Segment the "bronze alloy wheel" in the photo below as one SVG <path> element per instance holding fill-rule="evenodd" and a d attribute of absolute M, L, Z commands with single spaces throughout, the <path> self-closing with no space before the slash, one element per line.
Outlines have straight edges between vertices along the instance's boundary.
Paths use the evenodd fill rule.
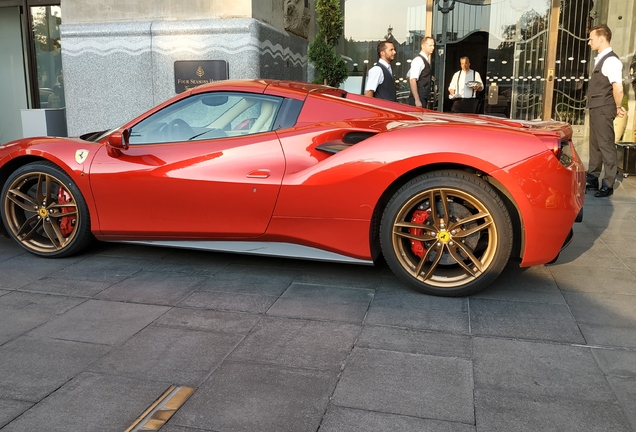
<path fill-rule="evenodd" d="M 510 255 L 512 240 L 512 228 L 509 216 L 502 201 L 488 184 L 475 176 L 459 171 L 442 171 L 421 176 L 408 183 L 396 193 L 387 207 L 381 224 L 381 242 L 387 263 L 400 278 L 431 294 L 452 296 L 465 295 L 478 291 L 491 282 L 502 270 Z"/>
<path fill-rule="evenodd" d="M 63 257 L 76 252 L 87 244 L 92 237 L 88 228 L 88 214 L 85 203 L 77 187 L 65 173 L 52 164 L 45 162 L 29 163 L 18 169 L 9 177 L 2 190 L 2 214 L 4 223 L 11 236 L 26 250 L 40 256 Z"/>

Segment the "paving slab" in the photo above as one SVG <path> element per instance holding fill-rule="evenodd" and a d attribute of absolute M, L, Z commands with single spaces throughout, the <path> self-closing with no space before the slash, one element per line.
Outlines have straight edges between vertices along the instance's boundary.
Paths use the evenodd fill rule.
<path fill-rule="evenodd" d="M 562 266 L 557 265 L 548 267 L 555 280 L 560 290 L 565 291 L 585 292 L 603 294 L 617 294 L 636 295 L 636 274 L 625 267 L 617 269 L 604 269 L 600 272 L 598 267 L 577 267 L 574 272 L 571 266 Z"/>
<path fill-rule="evenodd" d="M 45 323 L 56 316 L 69 310 L 85 301 L 84 299 L 9 291 L 0 297 L 0 345 L 21 335 Z"/>
<path fill-rule="evenodd" d="M 54 294 L 78 297 L 85 297 L 89 298 L 94 297 L 101 292 L 113 285 L 113 281 L 94 281 L 78 280 L 46 276 L 21 287 L 19 291 L 26 291 L 39 293 Z"/>
<path fill-rule="evenodd" d="M 62 385 L 84 370 L 91 364 L 103 356 L 110 350 L 109 346 L 45 338 L 22 336 L 5 344 L 0 347 L 0 362 L 3 371 L 0 375 L 0 399 L 12 399 L 30 402 L 38 402 Z"/>
<path fill-rule="evenodd" d="M 426 419 L 369 411 L 330 406 L 327 412 L 319 430 L 321 432 L 384 432 L 388 431 L 413 432 L 474 432 L 476 426 L 453 422 L 448 422 Z"/>
<path fill-rule="evenodd" d="M 586 343 L 567 305 L 563 304 L 537 303 L 517 301 L 506 301 L 477 298 L 470 298 L 469 303 L 472 334 L 548 341 L 574 343 Z"/>
<path fill-rule="evenodd" d="M 606 375 L 631 378 L 636 378 L 636 351 L 623 349 L 592 349 L 591 351 L 599 366 Z"/>
<path fill-rule="evenodd" d="M 376 289 L 384 273 L 382 269 L 377 267 L 351 264 L 341 264 L 314 262 L 308 265 L 294 282 L 309 284 L 324 285 L 345 286 L 351 288 Z"/>
<path fill-rule="evenodd" d="M 246 312 L 260 314 L 265 314 L 274 303 L 278 300 L 279 296 L 275 295 L 249 294 L 214 291 L 195 291 L 177 305 L 179 306 L 227 311 L 231 311 Z"/>
<path fill-rule="evenodd" d="M 362 323 L 374 295 L 375 290 L 349 288 L 342 286 L 330 286 L 293 283 L 272 306 L 266 313 L 270 315 L 357 323 Z"/>
<path fill-rule="evenodd" d="M 90 366 L 88 370 L 100 373 L 137 378 L 153 381 L 162 381 L 196 388 L 214 371 L 243 338 L 241 335 L 150 326 L 142 330 L 124 343 Z"/>
<path fill-rule="evenodd" d="M 15 432 L 45 430 L 49 432 L 86 431 L 120 432 L 132 424 L 169 386 L 164 383 L 139 380 L 114 376 L 85 373 L 81 373 L 38 404 L 27 411 L 3 429 L 3 432 Z"/>
<path fill-rule="evenodd" d="M 540 266 L 521 268 L 517 262 L 510 262 L 497 279 L 487 288 L 471 296 L 471 298 L 483 298 L 499 300 L 522 301 L 540 303 L 566 304 L 547 266 Z"/>
<path fill-rule="evenodd" d="M 282 432 L 316 431 L 319 427 L 337 379 L 337 374 L 332 372 L 250 363 L 226 362 L 190 398 L 171 420 L 170 425 L 225 432 L 240 431 Z"/>
<path fill-rule="evenodd" d="M 342 368 L 344 362 L 360 332 L 360 326 L 340 323 L 270 317 L 264 317 L 254 328 L 228 358 L 235 361 L 268 363 L 291 367 L 338 371 Z"/>
<path fill-rule="evenodd" d="M 475 393 L 476 428 L 478 432 L 527 432 L 545 431 L 574 432 L 584 431 L 589 432 L 628 432 L 632 429 L 621 407 L 616 403 L 532 395 L 520 393 L 478 389 Z"/>
<path fill-rule="evenodd" d="M 224 333 L 231 333 L 245 335 L 250 332 L 259 321 L 261 317 L 257 315 L 244 313 L 184 308 L 173 308 L 153 322 L 153 325 L 192 330 L 210 331 Z"/>
<path fill-rule="evenodd" d="M 15 400 L 0 399 L 0 428 L 1 428 L 30 408 L 34 404 L 27 402 Z"/>
<path fill-rule="evenodd" d="M 462 423 L 470 425 L 474 424 L 473 399 L 472 366 L 470 361 L 462 359 L 374 350 L 356 348 L 349 358 L 333 397 L 333 404 L 337 406 L 422 418 Z"/>
<path fill-rule="evenodd" d="M 571 291 L 564 292 L 564 296 L 577 322 L 581 324 L 618 327 L 623 328 L 631 328 L 636 330 L 636 315 L 632 312 L 636 310 L 636 296 L 620 294 L 576 292 Z"/>
<path fill-rule="evenodd" d="M 279 296 L 287 289 L 300 273 L 300 270 L 295 269 L 277 268 L 237 265 L 232 264 L 227 266 L 210 277 L 208 281 L 197 290 L 202 291 L 213 291 L 228 292 L 244 294 L 254 294 Z"/>
<path fill-rule="evenodd" d="M 76 263 L 74 263 L 56 271 L 51 271 L 46 275 L 53 277 L 64 279 L 83 281 L 108 282 L 116 283 L 121 281 L 144 269 L 152 260 L 139 258 L 129 258 L 102 256 L 89 256 Z M 51 260 L 39 259 L 40 263 L 55 262 L 58 260 Z"/>
<path fill-rule="evenodd" d="M 364 322 L 366 324 L 402 327 L 426 330 L 436 330 L 457 333 L 469 334 L 469 329 L 468 303 L 467 298 L 448 298 L 428 296 L 407 287 L 392 279 L 385 278 L 375 295 Z"/>
<path fill-rule="evenodd" d="M 406 353 L 472 359 L 472 339 L 468 336 L 441 332 L 423 331 L 380 326 L 364 326 L 356 345 L 357 347 Z"/>
<path fill-rule="evenodd" d="M 99 293 L 96 298 L 127 302 L 140 303 L 149 303 L 163 305 L 176 305 L 208 280 L 207 276 L 194 276 L 170 273 L 160 273 L 143 270 L 115 284 Z"/>
<path fill-rule="evenodd" d="M 133 304 L 103 300 L 89 300 L 82 304 L 62 315 L 44 324 L 33 331 L 34 335 L 45 337 L 53 337 L 61 339 L 111 345 L 118 344 L 128 339 L 170 309 L 164 306 Z"/>
<path fill-rule="evenodd" d="M 28 253 L 23 253 L 4 260 L 0 261 L 0 288 L 9 289 L 16 289 L 45 277 L 56 273 L 65 268 L 73 265 L 86 259 L 86 257 L 75 257 L 50 260 L 40 258 Z"/>
<path fill-rule="evenodd" d="M 231 256 L 227 254 L 223 254 L 212 252 L 180 249 L 166 248 L 156 248 L 167 254 L 159 258 L 157 252 L 150 255 L 155 258 L 144 264 L 143 269 L 150 272 L 171 273 L 176 273 L 192 275 L 210 276 L 215 274 L 232 263 Z M 118 256 L 124 256 L 121 251 Z"/>
<path fill-rule="evenodd" d="M 608 381 L 616 396 L 633 430 L 636 431 L 636 378 L 632 377 L 627 377 L 609 376 Z"/>
<path fill-rule="evenodd" d="M 588 348 L 575 346 L 502 339 L 476 338 L 473 342 L 474 356 L 474 377 L 476 389 L 505 391 L 530 395 L 556 397 L 601 402 L 616 403 L 616 398 L 608 384 L 605 376 Z"/>

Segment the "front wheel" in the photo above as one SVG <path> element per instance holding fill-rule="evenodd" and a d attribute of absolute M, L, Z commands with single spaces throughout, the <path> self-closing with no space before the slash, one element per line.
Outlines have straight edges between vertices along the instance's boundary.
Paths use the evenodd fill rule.
<path fill-rule="evenodd" d="M 9 176 L 1 191 L 2 218 L 9 235 L 25 249 L 33 254 L 44 257 L 65 257 L 83 250 L 93 239 L 90 229 L 89 213 L 85 201 L 76 185 L 66 173 L 52 163 L 46 162 L 33 162 L 19 168 Z"/>
<path fill-rule="evenodd" d="M 422 175 L 410 181 L 397 191 L 388 204 L 381 219 L 380 236 L 382 251 L 386 261 L 397 277 L 427 294 L 443 296 L 460 296 L 472 294 L 486 287 L 501 273 L 511 254 L 513 233 L 511 220 L 505 205 L 492 187 L 482 179 L 462 171 L 437 171 Z"/>

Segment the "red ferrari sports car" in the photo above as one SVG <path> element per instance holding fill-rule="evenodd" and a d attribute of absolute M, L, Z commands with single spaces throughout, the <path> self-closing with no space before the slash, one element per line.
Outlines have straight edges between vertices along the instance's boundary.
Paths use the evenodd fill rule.
<path fill-rule="evenodd" d="M 32 254 L 44 257 L 63 257 L 83 251 L 95 237 L 99 240 L 368 264 L 384 260 L 401 280 L 428 294 L 451 296 L 469 295 L 491 284 L 511 258 L 519 258 L 522 267 L 552 262 L 570 239 L 574 221 L 581 221 L 585 187 L 583 166 L 571 142 L 572 127 L 563 122 L 525 122 L 479 115 L 445 114 L 352 94 L 330 87 L 290 81 L 238 80 L 217 82 L 182 93 L 115 130 L 70 138 L 52 137 L 26 138 L 0 146 L 0 229 Z"/>

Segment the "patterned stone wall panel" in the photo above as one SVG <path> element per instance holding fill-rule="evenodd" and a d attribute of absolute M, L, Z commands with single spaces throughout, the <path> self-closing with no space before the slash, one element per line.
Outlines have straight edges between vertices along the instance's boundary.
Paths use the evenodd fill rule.
<path fill-rule="evenodd" d="M 65 94 L 67 114 L 67 124 L 69 136 L 116 127 L 154 106 L 152 75 L 153 74 L 150 29 L 151 23 L 119 23 L 61 26 L 62 59 L 65 81 Z"/>
<path fill-rule="evenodd" d="M 227 60 L 230 79 L 253 79 L 257 78 L 307 80 L 307 41 L 301 38 L 253 19 L 231 19 L 129 23 L 75 24 L 62 26 L 61 40 L 66 92 L 68 135 L 76 135 L 87 132 L 115 128 L 160 103 L 176 95 L 174 65 L 176 61 Z"/>

